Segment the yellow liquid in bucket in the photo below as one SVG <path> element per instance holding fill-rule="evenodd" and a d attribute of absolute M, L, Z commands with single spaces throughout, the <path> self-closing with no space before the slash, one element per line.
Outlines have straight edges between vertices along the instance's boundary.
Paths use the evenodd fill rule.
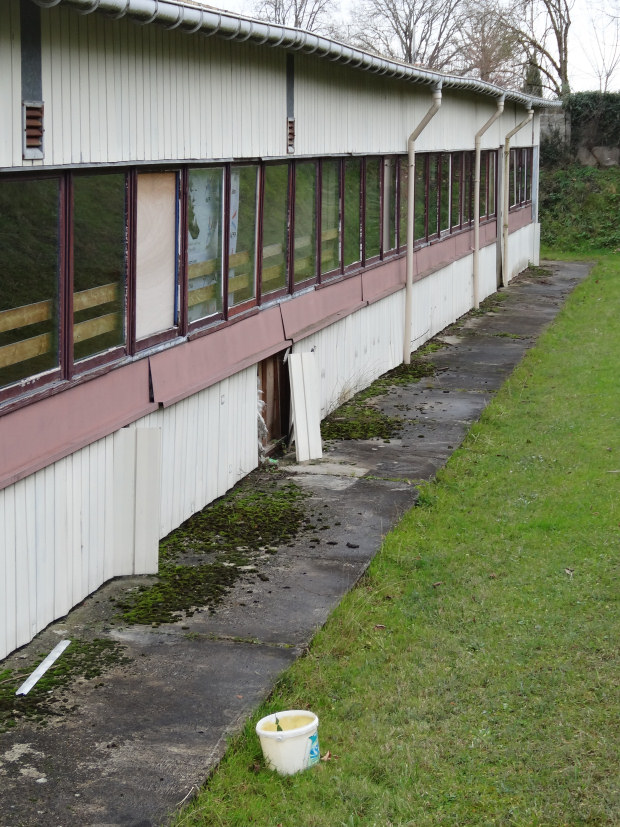
<path fill-rule="evenodd" d="M 297 729 L 305 726 L 314 720 L 312 716 L 299 715 L 295 716 L 278 718 L 281 731 L 287 731 Z M 275 722 L 276 721 L 269 721 L 264 723 L 261 727 L 262 730 L 268 732 L 274 732 L 279 731 Z"/>

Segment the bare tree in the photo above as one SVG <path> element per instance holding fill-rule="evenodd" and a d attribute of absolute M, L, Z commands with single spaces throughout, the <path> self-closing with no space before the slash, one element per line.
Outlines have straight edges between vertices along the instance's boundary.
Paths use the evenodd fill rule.
<path fill-rule="evenodd" d="M 495 0 L 468 0 L 464 8 L 465 12 L 461 17 L 459 51 L 452 70 L 461 74 L 474 77 L 509 88 L 519 89 L 523 86 L 524 66 L 528 61 L 518 34 L 515 32 L 516 22 L 510 28 L 505 25 L 506 10 L 500 8 Z"/>
<path fill-rule="evenodd" d="M 260 19 L 286 26 L 304 29 L 308 31 L 323 32 L 327 33 L 331 24 L 331 17 L 338 7 L 336 0 L 259 0 L 254 4 L 253 13 Z"/>
<path fill-rule="evenodd" d="M 535 61 L 541 73 L 544 87 L 560 97 L 570 92 L 568 76 L 568 36 L 571 24 L 571 11 L 575 0 L 515 0 L 507 7 L 504 17 L 505 24 L 518 38 L 523 48 L 530 58 Z"/>
<path fill-rule="evenodd" d="M 599 91 L 608 93 L 615 75 L 620 69 L 620 0 L 614 4 L 606 8 L 599 8 L 596 18 L 591 14 L 591 21 L 594 38 L 595 48 L 587 57 L 599 83 Z"/>
<path fill-rule="evenodd" d="M 441 71 L 449 68 L 453 63 L 459 48 L 460 15 L 464 0 L 361 0 L 352 12 L 353 25 L 350 40 L 360 47 L 395 59 Z"/>

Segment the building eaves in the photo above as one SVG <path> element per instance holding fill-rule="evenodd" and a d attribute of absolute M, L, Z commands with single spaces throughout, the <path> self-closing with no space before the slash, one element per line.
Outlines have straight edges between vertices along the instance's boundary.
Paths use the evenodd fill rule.
<path fill-rule="evenodd" d="M 496 99 L 501 97 L 534 109 L 561 108 L 561 101 L 552 101 L 510 90 L 476 79 L 449 75 L 379 56 L 307 31 L 258 20 L 224 11 L 193 0 L 31 0 L 42 8 L 49 8 L 60 5 L 71 7 L 82 14 L 97 12 L 116 18 L 127 17 L 141 24 L 156 23 L 170 29 L 177 28 L 188 33 L 200 33 L 207 36 L 215 35 L 226 39 L 249 42 L 308 54 L 375 74 L 444 89 L 452 89 L 489 96 Z"/>

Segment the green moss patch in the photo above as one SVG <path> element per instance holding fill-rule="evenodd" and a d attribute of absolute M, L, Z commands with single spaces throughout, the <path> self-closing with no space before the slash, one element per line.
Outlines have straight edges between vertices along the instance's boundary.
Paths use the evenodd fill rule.
<path fill-rule="evenodd" d="M 312 527 L 303 503 L 307 495 L 294 484 L 279 486 L 274 482 L 261 480 L 256 488 L 257 476 L 252 474 L 230 493 L 191 517 L 160 543 L 160 569 L 156 584 L 140 588 L 115 601 L 123 621 L 130 623 L 149 624 L 171 623 L 193 615 L 198 609 L 207 608 L 212 611 L 241 575 L 256 564 L 261 554 L 275 553 L 278 546 L 290 542 L 303 530 Z"/>
<path fill-rule="evenodd" d="M 370 401 L 388 393 L 397 387 L 411 384 L 425 377 L 434 375 L 435 369 L 431 363 L 418 359 L 413 359 L 409 365 L 400 365 L 382 376 L 328 416 L 321 424 L 322 439 L 328 440 L 341 439 L 345 440 L 378 438 L 389 439 L 399 434 L 405 421 L 404 417 L 387 415 Z"/>
<path fill-rule="evenodd" d="M 0 670 L 0 732 L 5 731 L 17 725 L 20 720 L 28 719 L 43 723 L 51 716 L 57 716 L 69 711 L 62 692 L 77 679 L 90 680 L 99 677 L 115 665 L 130 663 L 130 659 L 124 655 L 124 648 L 120 643 L 105 639 L 95 639 L 90 641 L 72 640 L 70 645 L 60 657 L 30 691 L 27 695 L 15 696 L 16 691 L 48 654 L 41 654 L 27 667 L 27 671 L 8 669 Z"/>

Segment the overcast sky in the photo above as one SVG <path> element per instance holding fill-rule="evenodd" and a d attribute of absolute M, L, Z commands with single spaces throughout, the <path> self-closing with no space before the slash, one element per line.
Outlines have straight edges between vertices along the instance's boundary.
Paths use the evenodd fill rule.
<path fill-rule="evenodd" d="M 590 3 L 585 0 L 575 0 L 571 16 L 572 23 L 569 38 L 569 72 L 572 91 L 595 90 L 599 88 L 599 81 L 588 55 L 596 62 L 596 43 L 593 34 L 592 14 L 595 14 Z M 252 0 L 219 0 L 219 3 L 211 0 L 213 4 L 242 14 L 251 15 Z M 615 73 L 613 82 L 610 84 L 609 91 L 620 91 L 620 66 Z M 340 0 L 341 8 L 345 14 L 350 4 L 350 0 Z M 609 0 L 600 0 L 604 2 L 609 8 Z"/>

